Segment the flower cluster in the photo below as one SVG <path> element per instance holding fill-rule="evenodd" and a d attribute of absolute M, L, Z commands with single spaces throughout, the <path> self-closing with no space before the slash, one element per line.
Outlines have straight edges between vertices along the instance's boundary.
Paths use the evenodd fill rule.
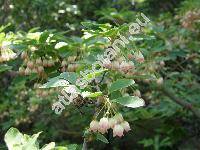
<path fill-rule="evenodd" d="M 120 58 L 118 58 L 114 61 L 111 62 L 110 60 L 104 60 L 103 66 L 108 69 L 110 69 L 123 73 L 121 74 L 132 75 L 134 74 L 134 71 L 135 67 L 133 62 L 131 61 L 126 62 L 121 56 Z M 144 57 L 140 51 L 138 51 L 133 54 L 128 54 L 128 58 L 129 60 L 133 60 L 133 58 L 136 62 L 140 63 L 143 63 L 144 61 Z"/>
<path fill-rule="evenodd" d="M 0 55 L 1 53 L 0 58 L 0 62 L 8 61 L 12 59 L 16 58 L 16 53 L 13 52 L 9 47 L 11 43 L 6 41 L 2 42 L 2 44 L 0 50 Z"/>
<path fill-rule="evenodd" d="M 130 35 L 128 39 L 124 36 L 122 36 L 118 31 L 118 34 L 119 38 L 114 40 L 115 41 L 111 44 L 113 45 L 109 47 L 105 50 L 103 55 L 97 55 L 97 60 L 96 62 L 92 64 L 92 70 L 87 70 L 83 72 L 85 73 L 80 72 L 80 74 L 84 77 L 79 80 L 78 79 L 78 84 L 79 84 L 81 89 L 84 89 L 95 77 L 93 76 L 91 80 L 85 79 L 85 75 L 89 73 L 93 73 L 95 72 L 102 71 L 104 67 L 110 69 L 112 65 L 111 66 L 111 61 L 114 60 L 120 51 L 120 47 L 121 47 L 125 48 L 128 43 L 129 45 L 129 39 L 133 39 L 133 37 L 132 35 L 139 34 L 142 28 L 146 26 L 147 26 L 150 21 L 150 19 L 146 17 L 143 13 L 141 13 L 141 17 L 146 21 L 143 22 L 139 19 L 137 17 L 136 22 L 138 23 L 134 23 L 134 22 L 129 25 L 129 32 L 128 34 Z M 134 56 L 138 62 L 143 62 L 144 60 L 144 58 L 141 52 L 136 52 L 134 55 Z M 127 72 L 130 68 L 129 69 L 130 65 L 132 69 L 132 65 L 125 63 L 121 66 L 122 72 Z M 98 68 L 99 65 L 100 67 L 100 69 L 96 69 Z M 129 73 L 129 75 L 132 75 L 132 73 Z M 110 40 L 109 37 L 108 40 Z"/>
<path fill-rule="evenodd" d="M 35 83 L 34 86 L 36 96 L 42 98 L 40 97 L 44 98 L 53 94 L 54 93 L 59 91 L 59 89 L 57 88 L 44 89 L 38 88 L 42 86 L 41 84 L 37 83 Z"/>
<path fill-rule="evenodd" d="M 47 67 L 51 67 L 55 65 L 55 61 L 56 62 L 59 60 L 54 60 L 51 58 L 47 59 L 39 57 L 40 58 L 34 59 L 35 58 L 30 59 L 27 52 L 22 52 L 21 57 L 24 61 L 24 66 L 26 67 L 20 67 L 19 70 L 19 74 L 24 75 L 30 75 L 32 73 L 38 73 L 40 75 L 44 75 L 44 68 Z"/>
<path fill-rule="evenodd" d="M 67 60 L 63 60 L 61 64 L 61 72 L 65 72 L 66 71 L 71 72 L 75 72 L 79 66 L 79 65 L 74 63 L 77 57 L 75 56 L 69 56 Z"/>
<path fill-rule="evenodd" d="M 194 10 L 192 11 L 188 11 L 181 20 L 181 23 L 183 27 L 187 29 L 194 30 L 194 24 L 196 21 L 197 23 L 200 18 L 200 11 L 198 10 Z"/>
<path fill-rule="evenodd" d="M 90 127 L 89 130 L 95 132 L 99 132 L 103 134 L 107 132 L 109 128 L 110 129 L 113 129 L 113 137 L 118 136 L 118 137 L 122 137 L 124 134 L 124 132 L 127 132 L 131 130 L 129 123 L 123 119 L 122 115 L 119 113 L 120 114 L 116 114 L 114 117 L 110 118 L 104 117 L 99 120 L 101 121 L 94 120 L 90 123 Z"/>

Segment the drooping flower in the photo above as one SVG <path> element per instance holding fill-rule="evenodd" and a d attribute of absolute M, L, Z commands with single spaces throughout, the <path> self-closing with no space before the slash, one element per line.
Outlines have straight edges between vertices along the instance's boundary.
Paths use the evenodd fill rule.
<path fill-rule="evenodd" d="M 34 63 L 32 61 L 28 61 L 27 65 L 31 70 L 34 66 Z"/>
<path fill-rule="evenodd" d="M 141 97 L 141 94 L 139 90 L 136 90 L 133 95 L 139 97 Z"/>
<path fill-rule="evenodd" d="M 129 60 L 133 59 L 133 55 L 130 53 L 131 54 L 127 54 L 129 55 L 127 56 Z"/>
<path fill-rule="evenodd" d="M 117 120 L 114 118 L 109 118 L 109 127 L 113 129 L 116 124 L 117 124 Z"/>
<path fill-rule="evenodd" d="M 156 81 L 158 85 L 162 85 L 163 83 L 163 78 L 161 76 L 158 80 L 157 78 L 157 81 Z"/>
<path fill-rule="evenodd" d="M 42 66 L 38 66 L 37 69 L 38 73 L 42 73 L 44 71 L 44 67 Z"/>
<path fill-rule="evenodd" d="M 104 117 L 100 119 L 99 126 L 100 128 L 105 130 L 109 129 L 109 123 L 108 118 Z"/>
<path fill-rule="evenodd" d="M 23 51 L 21 54 L 21 58 L 24 59 L 26 59 L 28 56 L 27 52 Z"/>
<path fill-rule="evenodd" d="M 134 59 L 140 63 L 144 62 L 144 58 L 143 54 L 139 51 L 138 51 L 134 53 Z"/>
<path fill-rule="evenodd" d="M 123 136 L 123 132 L 124 130 L 122 126 L 118 124 L 114 126 L 113 133 L 113 137 L 117 136 L 122 137 Z"/>
<path fill-rule="evenodd" d="M 126 132 L 130 131 L 131 129 L 129 123 L 126 121 L 125 121 L 121 123 L 121 125 Z"/>
<path fill-rule="evenodd" d="M 103 134 L 107 132 L 107 129 L 100 127 L 99 126 L 98 131 Z"/>
<path fill-rule="evenodd" d="M 26 68 L 24 73 L 25 75 L 29 75 L 31 72 L 32 71 L 28 68 Z"/>
<path fill-rule="evenodd" d="M 123 117 L 121 113 L 119 113 L 114 116 L 114 117 L 117 122 L 118 123 L 124 122 L 122 121 L 124 120 Z"/>
<path fill-rule="evenodd" d="M 94 132 L 98 131 L 99 127 L 99 122 L 95 120 L 93 120 L 90 124 L 90 129 L 89 127 L 90 131 L 94 131 Z"/>
<path fill-rule="evenodd" d="M 127 72 L 129 68 L 129 65 L 125 62 L 123 61 L 120 65 L 120 71 L 125 72 Z"/>
<path fill-rule="evenodd" d="M 118 61 L 114 61 L 112 65 L 112 69 L 114 70 L 118 70 L 120 67 L 120 65 Z"/>

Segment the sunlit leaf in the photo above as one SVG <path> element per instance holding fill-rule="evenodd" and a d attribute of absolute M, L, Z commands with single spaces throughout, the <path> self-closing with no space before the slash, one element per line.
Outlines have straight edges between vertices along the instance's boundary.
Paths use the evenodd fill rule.
<path fill-rule="evenodd" d="M 129 86 L 134 84 L 136 82 L 134 80 L 128 79 L 120 79 L 118 80 L 114 82 L 113 82 L 109 88 L 109 92 L 112 93 L 110 92 L 116 91 Z"/>
<path fill-rule="evenodd" d="M 145 105 L 145 101 L 142 99 L 138 97 L 134 96 L 124 96 L 126 97 L 122 97 L 112 100 L 112 102 L 115 102 L 127 107 L 135 108 L 144 106 Z"/>

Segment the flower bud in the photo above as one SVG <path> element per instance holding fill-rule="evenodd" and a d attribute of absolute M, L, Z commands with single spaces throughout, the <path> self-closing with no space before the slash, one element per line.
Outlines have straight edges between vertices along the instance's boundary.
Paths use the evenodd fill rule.
<path fill-rule="evenodd" d="M 39 59 L 36 59 L 36 64 L 41 65 L 42 65 L 42 61 L 41 58 L 37 58 Z"/>
<path fill-rule="evenodd" d="M 25 58 L 24 61 L 25 64 L 27 64 L 29 60 L 28 58 Z"/>
<path fill-rule="evenodd" d="M 74 70 L 76 71 L 79 66 L 78 64 L 74 64 Z"/>
<path fill-rule="evenodd" d="M 124 58 L 123 57 L 119 57 L 118 59 L 117 57 L 117 61 L 120 63 L 124 62 Z"/>
<path fill-rule="evenodd" d="M 44 70 L 43 66 L 39 66 L 37 69 L 38 73 L 42 73 Z"/>
<path fill-rule="evenodd" d="M 46 67 L 48 66 L 48 60 L 44 59 L 43 62 L 43 66 Z"/>
<path fill-rule="evenodd" d="M 127 56 L 129 60 L 133 59 L 135 57 L 131 54 L 131 53 L 127 55 L 129 56 Z"/>
<path fill-rule="evenodd" d="M 129 61 L 128 64 L 129 69 L 134 69 L 135 68 L 135 64 L 131 61 Z"/>
<path fill-rule="evenodd" d="M 112 67 L 114 70 L 118 70 L 120 67 L 120 65 L 118 61 L 114 61 L 112 65 Z"/>
<path fill-rule="evenodd" d="M 33 73 L 37 73 L 37 68 L 34 67 L 32 70 Z"/>
<path fill-rule="evenodd" d="M 73 64 L 69 64 L 68 66 L 68 70 L 69 72 L 73 72 L 74 68 Z"/>
<path fill-rule="evenodd" d="M 29 75 L 31 72 L 29 68 L 26 68 L 24 72 L 25 75 Z"/>
<path fill-rule="evenodd" d="M 19 73 L 20 75 L 24 75 L 25 71 L 24 68 L 20 67 L 19 69 Z"/>
<path fill-rule="evenodd" d="M 90 131 L 94 131 L 94 132 L 98 131 L 99 127 L 99 122 L 95 120 L 93 120 L 90 124 Z"/>
<path fill-rule="evenodd" d="M 48 60 L 48 67 L 52 67 L 54 64 L 53 60 Z"/>
<path fill-rule="evenodd" d="M 163 61 L 161 61 L 160 64 L 161 67 L 164 67 L 165 66 L 165 62 Z"/>
<path fill-rule="evenodd" d="M 129 131 L 131 130 L 129 123 L 126 121 L 125 121 L 121 123 L 121 125 L 127 133 Z"/>
<path fill-rule="evenodd" d="M 127 72 L 128 71 L 128 67 L 129 65 L 125 62 L 123 61 L 120 65 L 120 71 Z"/>
<path fill-rule="evenodd" d="M 44 97 L 48 96 L 48 92 L 46 91 L 42 91 L 41 94 L 42 97 Z"/>
<path fill-rule="evenodd" d="M 63 66 L 61 69 L 61 72 L 65 72 L 66 70 L 65 66 L 64 68 Z"/>
<path fill-rule="evenodd" d="M 21 57 L 23 59 L 27 58 L 28 56 L 27 52 L 23 51 L 25 52 L 22 52 Z"/>
<path fill-rule="evenodd" d="M 137 90 L 134 92 L 134 96 L 141 97 L 141 94 L 139 90 Z"/>
<path fill-rule="evenodd" d="M 116 136 L 122 137 L 123 136 L 123 132 L 124 130 L 122 126 L 118 124 L 119 125 L 115 125 L 113 130 L 113 134 L 114 138 Z"/>
<path fill-rule="evenodd" d="M 73 64 L 73 72 L 77 71 L 76 70 L 76 64 Z"/>
<path fill-rule="evenodd" d="M 138 51 L 134 53 L 134 59 L 140 63 L 144 62 L 144 58 L 143 54 L 139 51 Z"/>
<path fill-rule="evenodd" d="M 157 79 L 156 83 L 159 85 L 162 85 L 163 83 L 163 78 L 162 77 L 158 79 Z"/>
<path fill-rule="evenodd" d="M 29 49 L 34 52 L 35 51 L 38 49 L 34 46 L 33 46 Z"/>
<path fill-rule="evenodd" d="M 28 68 L 32 69 L 34 67 L 34 63 L 32 61 L 28 61 L 27 65 L 28 67 Z"/>
<path fill-rule="evenodd" d="M 65 66 L 67 66 L 67 62 L 64 60 L 63 60 L 61 65 L 64 67 Z"/>
<path fill-rule="evenodd" d="M 77 56 L 69 56 L 68 59 L 69 64 L 70 63 L 75 61 L 76 57 Z"/>
<path fill-rule="evenodd" d="M 108 69 L 111 69 L 112 65 L 111 63 L 104 63 L 104 67 Z"/>

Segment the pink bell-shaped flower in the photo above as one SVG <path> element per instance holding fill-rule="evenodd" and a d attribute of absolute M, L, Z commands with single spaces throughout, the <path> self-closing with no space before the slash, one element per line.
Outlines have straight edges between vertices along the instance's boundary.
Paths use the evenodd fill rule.
<path fill-rule="evenodd" d="M 117 124 L 117 120 L 114 118 L 109 118 L 109 127 L 113 129 L 116 124 Z"/>
<path fill-rule="evenodd" d="M 106 132 L 107 132 L 107 131 L 109 128 L 109 123 L 108 118 L 104 117 L 100 119 L 99 123 L 99 127 L 98 131 L 103 134 Z"/>
<path fill-rule="evenodd" d="M 101 118 L 99 123 L 99 127 L 106 130 L 109 129 L 109 123 L 108 118 L 104 117 L 102 118 Z"/>
<path fill-rule="evenodd" d="M 94 131 L 94 132 L 98 131 L 99 127 L 99 122 L 95 120 L 93 120 L 90 124 L 90 129 L 89 127 L 90 131 Z"/>
<path fill-rule="evenodd" d="M 134 53 L 134 57 L 137 62 L 142 63 L 144 62 L 144 58 L 143 54 L 139 51 L 138 51 Z"/>
<path fill-rule="evenodd" d="M 129 123 L 126 121 L 125 121 L 121 123 L 121 125 L 126 132 L 130 131 L 131 129 Z"/>
<path fill-rule="evenodd" d="M 123 117 L 121 113 L 119 113 L 115 115 L 114 118 L 117 122 L 118 123 L 120 123 L 124 121 Z"/>
<path fill-rule="evenodd" d="M 98 130 L 99 132 L 103 134 L 107 132 L 107 129 L 99 127 Z"/>
<path fill-rule="evenodd" d="M 122 126 L 118 124 L 116 125 L 115 125 L 113 130 L 113 134 L 114 138 L 116 136 L 122 137 L 123 136 L 123 132 L 124 130 Z"/>

